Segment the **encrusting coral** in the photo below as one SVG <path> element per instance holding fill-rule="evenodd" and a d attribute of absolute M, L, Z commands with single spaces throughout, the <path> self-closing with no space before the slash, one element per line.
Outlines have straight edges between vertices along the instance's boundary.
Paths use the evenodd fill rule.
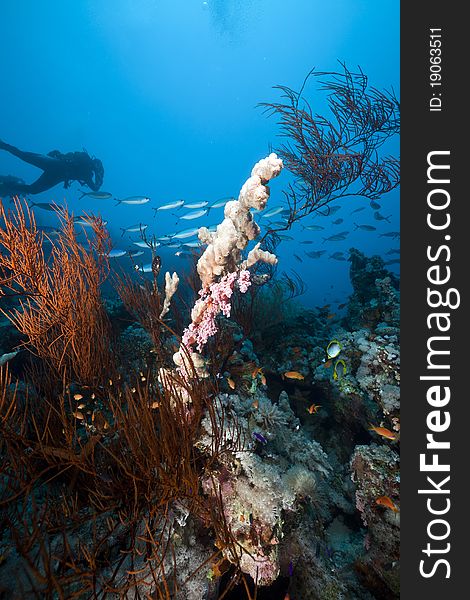
<path fill-rule="evenodd" d="M 207 288 L 219 276 L 235 272 L 240 268 L 242 250 L 247 246 L 248 242 L 257 238 L 260 232 L 260 228 L 253 220 L 253 216 L 249 209 L 263 210 L 269 198 L 270 191 L 267 184 L 270 180 L 279 175 L 283 167 L 282 160 L 278 158 L 276 154 L 272 153 L 267 157 L 261 160 L 253 167 L 250 177 L 242 187 L 238 200 L 229 201 L 225 206 L 224 213 L 224 220 L 218 226 L 214 234 L 204 227 L 199 230 L 199 239 L 208 246 L 198 262 L 197 269 L 202 282 L 203 288 Z M 273 264 L 278 261 L 275 256 L 269 252 L 259 253 L 256 260 L 252 250 L 251 255 L 243 269 L 254 264 L 258 259 Z"/>

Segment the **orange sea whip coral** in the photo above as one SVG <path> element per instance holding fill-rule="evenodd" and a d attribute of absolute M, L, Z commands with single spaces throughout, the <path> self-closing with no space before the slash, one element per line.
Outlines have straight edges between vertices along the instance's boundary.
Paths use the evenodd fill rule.
<path fill-rule="evenodd" d="M 14 210 L 7 210 L 0 202 L 0 295 L 15 295 L 19 297 L 19 307 L 2 311 L 12 323 L 26 338 L 25 345 L 60 376 L 67 373 L 69 377 L 86 384 L 97 383 L 107 370 L 110 362 L 110 346 L 109 323 L 101 300 L 100 287 L 108 274 L 109 268 L 107 257 L 110 247 L 110 239 L 100 218 L 88 217 L 93 230 L 93 238 L 87 238 L 87 248 L 77 241 L 73 218 L 66 210 L 56 207 L 60 225 L 56 238 L 49 237 L 38 229 L 33 212 L 25 203 L 16 198 L 14 202 Z M 46 239 L 50 242 L 51 249 L 47 259 L 44 250 L 44 243 Z"/>

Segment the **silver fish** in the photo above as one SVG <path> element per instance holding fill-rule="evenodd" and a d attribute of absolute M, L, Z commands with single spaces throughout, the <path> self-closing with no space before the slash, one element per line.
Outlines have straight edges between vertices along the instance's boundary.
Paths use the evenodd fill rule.
<path fill-rule="evenodd" d="M 152 272 L 152 263 L 148 263 L 139 267 L 137 266 L 136 265 L 136 270 L 138 270 L 144 273 L 148 273 Z"/>
<path fill-rule="evenodd" d="M 321 257 L 326 251 L 324 250 L 318 250 L 320 251 L 315 251 L 305 252 L 306 255 L 310 258 L 316 259 Z"/>
<path fill-rule="evenodd" d="M 382 206 L 373 200 L 371 200 L 370 203 L 371 208 L 375 210 L 380 210 L 381 207 Z"/>
<path fill-rule="evenodd" d="M 37 225 L 37 230 L 48 236 L 54 236 L 59 235 L 60 231 L 56 228 L 52 226 L 42 225 Z"/>
<path fill-rule="evenodd" d="M 330 258 L 337 259 L 344 256 L 344 253 L 339 251 L 330 255 Z"/>
<path fill-rule="evenodd" d="M 198 209 L 206 207 L 208 205 L 208 201 L 200 201 L 202 202 L 198 202 L 190 204 L 186 204 L 185 207 L 187 209 Z"/>
<path fill-rule="evenodd" d="M 119 249 L 113 249 L 106 255 L 110 258 L 118 258 L 124 256 L 129 253 L 125 250 Z"/>
<path fill-rule="evenodd" d="M 199 218 L 206 215 L 208 213 L 208 209 L 206 208 L 207 209 L 199 210 L 195 211 L 187 214 L 180 217 L 180 219 L 185 220 L 191 220 Z"/>
<path fill-rule="evenodd" d="M 397 232 L 393 231 L 395 232 L 390 232 L 384 233 L 379 235 L 379 237 L 387 237 L 396 238 L 400 238 L 400 232 Z"/>
<path fill-rule="evenodd" d="M 374 219 L 381 221 L 385 220 L 386 221 L 390 223 L 390 217 L 393 215 L 389 215 L 386 217 L 382 215 L 382 214 L 377 211 L 375 212 L 374 213 Z"/>
<path fill-rule="evenodd" d="M 142 231 L 144 231 L 149 226 L 146 224 L 137 224 L 139 225 L 134 225 L 124 228 L 120 228 L 122 231 L 121 237 L 126 233 Z"/>
<path fill-rule="evenodd" d="M 77 217 L 73 219 L 75 224 L 77 224 L 81 225 L 85 227 L 93 227 L 93 221 L 85 218 L 79 217 Z M 101 221 L 101 222 L 103 226 L 107 226 L 108 221 L 104 220 Z"/>
<path fill-rule="evenodd" d="M 386 255 L 396 254 L 400 254 L 400 249 L 390 249 L 387 253 L 386 251 Z"/>
<path fill-rule="evenodd" d="M 303 262 L 302 258 L 296 254 L 293 254 L 293 255 L 299 262 Z"/>
<path fill-rule="evenodd" d="M 35 206 L 43 210 L 51 211 L 52 212 L 56 212 L 61 207 L 54 203 L 38 203 L 32 202 L 31 201 L 30 206 L 31 207 Z"/>
<path fill-rule="evenodd" d="M 285 227 L 286 223 L 286 221 L 278 221 L 274 222 L 267 222 L 266 225 L 270 227 L 281 228 Z"/>
<path fill-rule="evenodd" d="M 337 205 L 335 206 L 327 206 L 327 211 L 326 215 L 328 216 L 332 216 L 338 211 L 341 209 L 341 206 Z"/>
<path fill-rule="evenodd" d="M 132 196 L 134 197 L 130 197 L 123 199 L 119 199 L 115 198 L 116 202 L 116 205 L 123 203 L 123 204 L 132 205 L 142 205 L 148 203 L 150 200 L 150 198 L 146 196 Z"/>
<path fill-rule="evenodd" d="M 358 225 L 355 223 L 354 222 L 355 228 L 355 230 L 358 229 L 365 231 L 375 231 L 376 229 L 376 227 L 370 225 L 364 224 Z"/>
<path fill-rule="evenodd" d="M 357 213 L 364 210 L 367 207 L 360 207 L 356 209 L 351 212 L 350 215 L 351 215 L 355 213 Z"/>
<path fill-rule="evenodd" d="M 183 243 L 182 245 L 187 248 L 196 248 L 200 246 L 201 244 L 201 242 L 199 241 L 195 242 L 193 242 Z"/>
<path fill-rule="evenodd" d="M 177 209 L 184 205 L 184 200 L 179 200 L 172 203 L 164 205 L 154 208 L 152 209 L 156 212 L 160 210 L 166 210 Z"/>
<path fill-rule="evenodd" d="M 280 206 L 272 209 L 262 215 L 262 218 L 268 218 L 276 215 L 282 212 L 284 209 L 284 208 Z"/>
<path fill-rule="evenodd" d="M 149 248 L 153 247 L 155 248 L 161 245 L 159 242 L 153 243 L 155 242 L 149 243 L 151 244 L 144 242 L 146 241 L 136 241 L 138 242 L 133 242 L 133 244 L 141 248 Z"/>
<path fill-rule="evenodd" d="M 302 244 L 311 244 L 314 242 L 310 240 L 305 240 L 300 242 Z"/>
<path fill-rule="evenodd" d="M 223 198 L 210 205 L 210 208 L 213 209 L 220 208 L 224 206 L 228 201 L 232 201 L 236 200 L 235 198 L 231 197 L 226 197 L 228 198 Z"/>
<path fill-rule="evenodd" d="M 129 250 L 127 253 L 127 254 L 130 258 L 134 258 L 142 255 L 145 253 L 141 250 L 140 250 L 132 251 L 134 250 Z"/>
<path fill-rule="evenodd" d="M 179 239 L 184 239 L 192 237 L 196 235 L 197 235 L 198 231 L 199 231 L 199 227 L 196 228 L 190 229 L 189 229 L 178 232 L 172 235 L 172 238 Z"/>
<path fill-rule="evenodd" d="M 309 226 L 304 226 L 303 229 L 310 231 L 320 231 L 325 229 L 325 227 L 318 225 L 307 225 Z"/>
<path fill-rule="evenodd" d="M 177 251 L 176 253 L 175 251 L 175 256 L 183 258 L 190 257 L 192 256 L 192 254 L 188 252 L 181 251 Z"/>
<path fill-rule="evenodd" d="M 104 200 L 112 198 L 114 196 L 111 193 L 102 191 L 96 191 L 86 192 L 82 190 L 79 191 L 82 193 L 79 199 L 81 199 L 86 196 L 86 197 L 99 200 Z"/>
<path fill-rule="evenodd" d="M 323 238 L 323 243 L 326 241 L 342 241 L 346 239 L 346 235 L 344 234 L 336 234 L 326 238 Z"/>
<path fill-rule="evenodd" d="M 16 356 L 19 352 L 19 349 L 18 351 L 14 351 L 9 353 L 6 353 L 0 356 L 0 366 L 2 366 L 8 362 L 10 360 Z"/>
<path fill-rule="evenodd" d="M 337 219 L 331 223 L 334 225 L 338 225 L 342 223 L 343 223 L 344 219 L 340 218 Z"/>
<path fill-rule="evenodd" d="M 389 265 L 398 264 L 400 263 L 400 259 L 392 259 L 385 262 L 383 263 L 388 266 Z"/>

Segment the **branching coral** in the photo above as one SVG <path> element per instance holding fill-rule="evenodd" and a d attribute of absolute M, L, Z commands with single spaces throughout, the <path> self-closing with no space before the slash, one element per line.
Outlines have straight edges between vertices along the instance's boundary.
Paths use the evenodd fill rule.
<path fill-rule="evenodd" d="M 165 272 L 165 295 L 163 307 L 159 317 L 161 319 L 169 312 L 171 300 L 176 291 L 178 287 L 179 281 L 179 277 L 175 271 L 171 276 L 169 272 Z"/>
<path fill-rule="evenodd" d="M 160 266 L 159 257 L 155 255 L 152 263 L 159 266 L 153 270 L 153 281 L 146 280 L 139 272 L 137 281 L 126 272 L 120 275 L 114 274 L 113 283 L 126 309 L 142 326 L 152 337 L 155 349 L 160 349 L 163 340 L 162 333 L 167 329 L 162 319 L 169 312 L 172 299 L 178 287 L 179 279 L 177 273 L 165 273 L 165 295 L 163 299 L 158 287 L 157 280 Z"/>
<path fill-rule="evenodd" d="M 329 73 L 310 71 L 298 93 L 285 86 L 276 86 L 282 93 L 283 101 L 275 103 L 261 103 L 267 112 L 278 119 L 282 136 L 288 140 L 277 151 L 288 168 L 296 178 L 286 194 L 290 209 L 287 225 L 283 229 L 289 229 L 293 223 L 327 205 L 335 199 L 356 195 L 371 199 L 375 199 L 395 188 L 399 182 L 399 164 L 397 158 L 379 155 L 379 150 L 388 139 L 398 133 L 400 124 L 399 103 L 393 94 L 369 87 L 368 78 L 361 72 L 353 73 L 343 65 L 343 72 Z M 321 91 L 326 92 L 329 114 L 321 115 L 314 112 L 304 95 L 304 91 L 310 79 L 317 79 Z"/>

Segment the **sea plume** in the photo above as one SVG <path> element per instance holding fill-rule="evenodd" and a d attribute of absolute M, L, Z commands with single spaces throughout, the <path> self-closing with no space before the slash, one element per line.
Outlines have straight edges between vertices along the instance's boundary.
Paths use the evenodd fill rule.
<path fill-rule="evenodd" d="M 18 296 L 19 306 L 1 311 L 26 339 L 25 346 L 36 355 L 61 378 L 65 375 L 84 384 L 97 383 L 110 369 L 110 327 L 100 294 L 100 287 L 108 275 L 109 268 L 107 256 L 110 248 L 110 239 L 100 218 L 88 217 L 93 233 L 83 245 L 78 242 L 73 217 L 64 209 L 56 208 L 60 224 L 56 237 L 49 237 L 37 228 L 34 214 L 24 201 L 14 199 L 14 210 L 7 210 L 0 202 L 0 295 Z M 45 239 L 50 242 L 50 251 L 47 257 L 44 248 Z"/>

